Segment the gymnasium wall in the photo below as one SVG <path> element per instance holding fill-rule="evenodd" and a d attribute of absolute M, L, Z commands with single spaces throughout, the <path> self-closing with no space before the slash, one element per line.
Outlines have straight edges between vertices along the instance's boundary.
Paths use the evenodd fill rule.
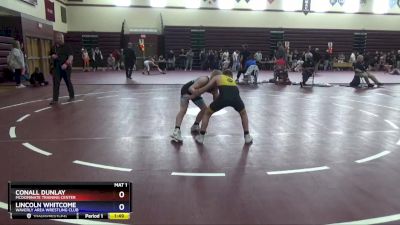
<path fill-rule="evenodd" d="M 164 33 L 165 43 L 165 50 L 174 50 L 175 52 L 182 48 L 187 49 L 191 47 L 191 30 L 204 30 L 204 42 L 206 49 L 227 49 L 231 51 L 236 50 L 240 50 L 240 46 L 245 43 L 249 45 L 250 51 L 254 52 L 260 50 L 263 54 L 272 55 L 270 43 L 271 37 L 271 31 L 284 31 L 284 41 L 289 41 L 291 50 L 296 49 L 301 52 L 306 50 L 310 44 L 315 48 L 319 48 L 323 51 L 327 49 L 327 42 L 333 42 L 333 49 L 335 54 L 343 52 L 348 55 L 353 51 L 354 33 L 363 32 L 367 32 L 366 51 L 375 51 L 377 50 L 386 52 L 400 49 L 400 32 L 392 31 L 355 30 L 331 29 L 308 29 L 278 28 L 257 28 L 217 27 L 198 27 L 176 26 L 167 26 Z"/>
<path fill-rule="evenodd" d="M 99 47 L 102 52 L 104 59 L 104 65 L 108 56 L 115 50 L 120 50 L 120 32 L 68 32 L 65 36 L 65 41 L 70 45 L 74 52 L 74 66 L 82 66 L 81 50 L 83 46 L 82 35 L 93 35 L 97 36 L 97 43 L 96 47 Z M 159 35 L 146 35 L 146 39 L 145 46 L 146 50 L 145 57 L 163 54 L 162 50 L 164 47 L 162 41 L 162 37 Z M 143 61 L 143 55 L 138 47 L 138 41 L 141 35 L 134 34 L 125 35 L 125 42 L 132 42 L 134 45 L 135 51 L 137 55 L 137 61 L 139 62 Z M 140 69 L 142 64 L 138 63 Z"/>
<path fill-rule="evenodd" d="M 111 6 L 115 4 L 115 2 L 122 1 L 126 1 L 130 2 L 131 6 L 150 6 L 150 0 L 83 0 L 75 1 L 66 4 L 71 5 L 92 5 Z M 302 0 L 272 0 L 272 3 L 267 3 L 267 0 L 265 0 L 265 5 L 267 10 L 282 10 L 290 8 L 296 10 L 301 10 L 302 4 Z M 342 6 L 337 3 L 334 6 L 330 5 L 329 0 L 313 0 L 311 6 L 311 10 L 315 11 L 322 6 L 327 11 L 340 12 L 344 12 L 347 5 L 353 1 L 361 1 L 359 0 L 346 0 L 344 6 Z M 381 5 L 386 3 L 384 2 L 389 2 L 391 0 L 366 0 L 366 2 L 361 4 L 360 3 L 359 12 L 368 13 L 373 12 L 374 2 L 378 3 Z M 166 7 L 184 8 L 186 4 L 186 0 L 155 0 L 155 2 L 161 2 L 166 1 Z M 209 4 L 209 3 L 202 0 L 187 0 L 192 4 L 197 1 L 200 1 L 200 8 L 207 8 L 218 9 L 218 4 L 216 3 Z M 245 0 L 240 0 L 240 3 L 234 2 L 234 10 L 238 9 L 241 10 L 247 10 L 251 8 L 251 4 L 245 2 Z M 400 9 L 396 6 L 397 7 L 389 8 L 388 13 L 400 13 Z"/>
<path fill-rule="evenodd" d="M 388 11 L 389 15 L 376 15 L 372 13 L 374 1 L 368 0 L 366 4 L 360 5 L 359 14 L 341 13 L 345 9 L 337 3 L 333 8 L 326 0 L 315 0 L 314 3 L 327 2 L 329 13 L 311 13 L 306 16 L 301 12 L 283 12 L 282 10 L 287 7 L 287 2 L 295 10 L 300 9 L 302 0 L 274 0 L 272 4 L 266 3 L 269 11 L 250 11 L 244 0 L 235 4 L 235 10 L 219 10 L 216 5 L 210 5 L 201 0 L 201 9 L 185 9 L 185 0 L 168 0 L 167 8 L 153 8 L 149 7 L 150 0 L 131 0 L 131 7 L 114 7 L 115 0 L 82 0 L 82 2 L 67 3 L 68 7 L 68 31 L 73 32 L 109 32 L 120 33 L 122 20 L 126 20 L 125 33 L 136 33 L 142 29 L 152 29 L 160 33 L 163 29 L 162 25 L 167 28 L 164 34 L 166 50 L 171 49 L 190 48 L 190 29 L 206 29 L 205 42 L 207 47 L 217 49 L 221 48 L 233 50 L 239 48 L 242 43 L 249 43 L 252 50 L 261 50 L 267 54 L 269 50 L 269 32 L 273 30 L 285 30 L 285 40 L 291 41 L 291 48 L 302 50 L 309 45 L 325 49 L 328 41 L 334 42 L 334 49 L 338 52 L 351 52 L 353 45 L 353 32 L 371 31 L 371 35 L 368 40 L 367 50 L 388 50 L 400 48 L 399 44 L 395 40 L 400 37 L 400 9 L 396 6 Z M 386 0 L 374 0 L 380 3 Z"/>
<path fill-rule="evenodd" d="M 388 10 L 389 15 L 378 15 L 372 14 L 374 2 L 384 3 L 391 0 L 367 0 L 365 4 L 361 4 L 359 12 L 368 14 L 343 14 L 345 7 L 341 7 L 338 3 L 332 7 L 327 0 L 313 1 L 312 7 L 325 1 L 327 13 L 311 13 L 306 16 L 301 12 L 282 12 L 288 7 L 299 11 L 303 0 L 274 0 L 271 4 L 266 1 L 267 11 L 251 11 L 248 4 L 243 0 L 235 4 L 234 10 L 219 10 L 217 4 L 210 4 L 200 0 L 202 9 L 184 9 L 186 0 L 167 0 L 167 8 L 149 8 L 150 0 L 131 0 L 131 7 L 114 7 L 115 0 L 82 0 L 82 2 L 69 2 L 65 0 L 54 0 L 56 21 L 52 23 L 53 29 L 64 33 L 71 31 L 118 32 L 123 20 L 127 20 L 127 30 L 132 29 L 150 28 L 161 31 L 161 16 L 164 26 L 206 26 L 229 27 L 243 27 L 298 28 L 315 29 L 386 30 L 400 31 L 400 8 L 396 6 Z M 32 16 L 40 20 L 45 20 L 44 0 L 38 0 L 38 5 L 35 7 L 18 0 L 0 0 L 0 6 Z M 61 15 L 60 6 L 65 3 L 67 7 L 67 24 L 61 22 Z M 347 0 L 347 2 L 359 0 Z"/>
<path fill-rule="evenodd" d="M 201 1 L 202 6 L 210 9 L 179 9 L 185 5 L 183 0 L 168 0 L 168 8 L 147 8 L 149 5 L 149 1 L 140 0 L 132 1 L 135 7 L 113 7 L 113 0 L 83 0 L 82 3 L 69 4 L 68 9 L 69 31 L 94 31 L 105 32 L 107 31 L 116 32 L 120 30 L 121 22 L 126 19 L 128 29 L 149 28 L 161 30 L 161 15 L 162 17 L 164 26 L 206 26 L 229 27 L 249 27 L 292 28 L 321 29 L 380 30 L 389 30 L 400 31 L 400 10 L 398 5 L 387 11 L 393 15 L 381 15 L 371 14 L 373 7 L 373 1 L 369 0 L 367 4 L 360 6 L 360 12 L 368 14 L 350 14 L 338 13 L 344 9 L 337 4 L 334 7 L 328 7 L 329 13 L 311 13 L 306 16 L 301 12 L 282 12 L 284 0 L 276 0 L 271 4 L 267 3 L 269 10 L 276 10 L 274 11 L 248 11 L 248 6 L 243 0 L 237 4 L 235 10 L 216 10 L 216 5 L 210 5 Z M 290 2 L 295 7 L 292 9 L 300 9 L 302 0 L 285 0 Z M 385 0 L 375 0 L 380 2 Z M 85 19 L 80 18 L 84 15 Z"/>
<path fill-rule="evenodd" d="M 44 0 L 38 0 L 38 4 L 35 6 L 25 3 L 19 0 L 0 0 L 0 6 L 5 8 L 19 12 L 23 14 L 23 16 L 28 17 L 39 22 L 46 23 L 53 26 L 53 30 L 66 33 L 68 29 L 67 24 L 61 22 L 61 11 L 60 6 L 66 6 L 60 3 L 61 0 L 59 1 L 54 0 L 55 22 L 46 21 L 45 11 Z"/>
<path fill-rule="evenodd" d="M 56 31 L 62 32 L 65 33 L 68 31 L 68 15 L 67 18 L 67 23 L 63 23 L 61 19 L 61 6 L 65 7 L 68 14 L 68 9 L 66 5 L 59 3 L 61 2 L 55 1 L 54 0 L 55 5 L 54 3 L 55 17 L 55 21 L 53 25 L 53 29 Z"/>

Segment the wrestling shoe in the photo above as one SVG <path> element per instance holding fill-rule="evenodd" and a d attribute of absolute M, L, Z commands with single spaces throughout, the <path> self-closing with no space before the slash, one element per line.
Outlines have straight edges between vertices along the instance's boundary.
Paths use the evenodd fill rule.
<path fill-rule="evenodd" d="M 195 137 L 195 141 L 200 144 L 203 144 L 204 140 L 204 136 L 206 135 L 200 134 Z"/>
<path fill-rule="evenodd" d="M 192 124 L 191 131 L 192 133 L 196 133 L 194 132 L 198 133 L 200 130 L 200 126 L 196 124 L 194 124 L 193 126 Z"/>
<path fill-rule="evenodd" d="M 176 142 L 183 142 L 183 140 L 181 136 L 181 132 L 180 129 L 175 129 L 174 132 L 169 136 Z"/>
<path fill-rule="evenodd" d="M 253 139 L 251 135 L 249 134 L 247 134 L 244 136 L 245 140 L 246 145 L 247 144 L 251 144 L 253 141 Z"/>
<path fill-rule="evenodd" d="M 50 106 L 54 105 L 58 105 L 58 101 L 54 101 L 54 100 L 49 103 Z"/>

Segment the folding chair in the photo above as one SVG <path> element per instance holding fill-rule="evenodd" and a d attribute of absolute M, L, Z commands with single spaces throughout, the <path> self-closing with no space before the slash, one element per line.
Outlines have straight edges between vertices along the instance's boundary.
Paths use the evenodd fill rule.
<path fill-rule="evenodd" d="M 245 74 L 244 75 L 244 80 L 243 78 L 244 83 L 248 84 L 253 83 L 253 84 L 257 84 L 259 69 L 260 68 L 256 65 L 252 65 L 247 69 Z"/>

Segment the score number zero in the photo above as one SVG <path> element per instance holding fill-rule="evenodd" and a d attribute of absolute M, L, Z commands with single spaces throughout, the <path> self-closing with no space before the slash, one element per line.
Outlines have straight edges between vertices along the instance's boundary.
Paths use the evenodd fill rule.
<path fill-rule="evenodd" d="M 122 191 L 119 192 L 119 196 L 122 200 L 125 196 L 125 193 Z M 119 204 L 119 210 L 123 211 L 125 206 L 123 205 L 125 204 Z"/>
<path fill-rule="evenodd" d="M 114 187 L 128 187 L 128 184 L 126 183 L 114 183 Z M 125 192 L 124 191 L 120 191 L 118 195 L 122 200 L 125 196 Z M 119 204 L 119 210 L 122 211 L 125 209 L 125 205 L 123 204 Z"/>

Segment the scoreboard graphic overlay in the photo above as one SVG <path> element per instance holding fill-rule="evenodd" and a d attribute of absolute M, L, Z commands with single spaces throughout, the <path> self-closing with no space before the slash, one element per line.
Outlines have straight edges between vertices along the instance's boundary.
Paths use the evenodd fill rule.
<path fill-rule="evenodd" d="M 130 182 L 63 182 L 50 183 L 40 182 L 9 182 L 8 187 L 8 211 L 12 219 L 98 219 L 125 220 L 129 219 L 132 211 L 131 190 L 132 186 Z"/>

